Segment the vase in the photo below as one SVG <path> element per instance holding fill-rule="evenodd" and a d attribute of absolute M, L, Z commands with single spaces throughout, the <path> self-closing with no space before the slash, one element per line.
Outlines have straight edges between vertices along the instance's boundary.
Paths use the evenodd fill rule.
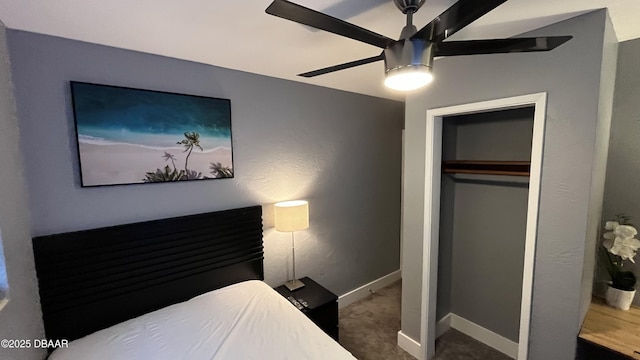
<path fill-rule="evenodd" d="M 606 293 L 606 300 L 607 304 L 615 308 L 623 310 L 629 310 L 635 296 L 636 290 L 630 291 L 622 290 L 609 286 Z"/>

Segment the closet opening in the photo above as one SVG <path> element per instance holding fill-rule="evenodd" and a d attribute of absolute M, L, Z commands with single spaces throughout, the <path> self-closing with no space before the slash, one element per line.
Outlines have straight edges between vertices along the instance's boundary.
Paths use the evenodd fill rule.
<path fill-rule="evenodd" d="M 546 93 L 525 96 L 430 110 L 427 113 L 427 128 L 425 202 L 425 222 L 423 250 L 422 328 L 421 341 L 425 360 L 435 356 L 435 340 L 452 328 L 504 354 L 505 358 L 527 359 L 535 245 L 545 112 Z M 445 340 L 461 338 L 458 334 Z"/>

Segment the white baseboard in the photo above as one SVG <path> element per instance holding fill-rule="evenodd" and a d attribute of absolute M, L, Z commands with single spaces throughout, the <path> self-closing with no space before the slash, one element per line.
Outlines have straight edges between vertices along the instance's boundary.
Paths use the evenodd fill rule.
<path fill-rule="evenodd" d="M 436 323 L 436 337 L 440 337 L 445 332 L 451 328 L 455 329 L 501 352 L 514 359 L 517 359 L 518 353 L 518 343 L 512 341 L 481 326 L 459 316 L 453 313 L 449 313 Z M 387 286 L 401 279 L 401 271 L 398 270 L 355 289 L 338 297 L 339 309 L 353 303 L 371 294 L 371 292 Z M 425 359 L 421 344 L 399 330 L 397 337 L 398 346 L 417 359 L 421 360 Z"/>
<path fill-rule="evenodd" d="M 398 331 L 397 340 L 398 346 L 408 353 L 414 357 L 419 360 L 424 360 L 424 353 L 420 344 L 413 339 L 404 334 L 402 331 Z"/>
<path fill-rule="evenodd" d="M 514 359 L 517 359 L 518 353 L 518 343 L 517 343 L 491 331 L 481 326 L 452 313 L 450 313 L 450 325 L 451 327 L 495 349 Z"/>
<path fill-rule="evenodd" d="M 451 319 L 453 314 L 449 313 L 436 323 L 436 338 L 438 338 L 445 332 L 451 328 Z"/>
<path fill-rule="evenodd" d="M 380 278 L 355 289 L 349 292 L 338 297 L 338 303 L 340 309 L 359 300 L 362 299 L 371 294 L 371 291 L 375 291 L 379 289 L 387 286 L 401 279 L 401 269 L 391 273 Z"/>
<path fill-rule="evenodd" d="M 453 313 L 449 313 L 437 322 L 436 327 L 436 338 L 440 337 L 443 333 L 452 328 L 457 330 L 497 350 L 514 359 L 517 359 L 518 351 L 518 343 L 512 341 L 481 326 L 476 324 Z M 422 360 L 424 355 L 421 344 L 399 331 L 397 336 L 398 346 L 416 358 Z"/>

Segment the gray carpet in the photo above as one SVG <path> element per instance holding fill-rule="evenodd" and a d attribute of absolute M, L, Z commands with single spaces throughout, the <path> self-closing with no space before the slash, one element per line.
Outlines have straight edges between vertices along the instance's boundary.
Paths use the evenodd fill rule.
<path fill-rule="evenodd" d="M 412 356 L 397 346 L 397 333 L 400 329 L 401 281 L 379 290 L 373 294 L 340 310 L 339 316 L 340 336 L 340 344 L 360 360 L 415 360 Z M 433 360 L 509 360 L 509 357 L 453 329 L 443 334 L 436 342 L 436 354 Z"/>

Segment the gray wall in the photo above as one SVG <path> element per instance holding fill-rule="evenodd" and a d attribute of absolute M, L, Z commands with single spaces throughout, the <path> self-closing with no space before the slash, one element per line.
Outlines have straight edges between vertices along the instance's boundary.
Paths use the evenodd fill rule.
<path fill-rule="evenodd" d="M 533 131 L 533 123 L 534 107 L 528 107 L 524 108 L 487 112 L 481 113 L 446 117 L 443 122 L 444 128 L 454 128 L 456 133 L 450 134 L 451 138 L 444 138 L 444 148 L 452 141 L 455 145 L 455 153 L 449 153 L 443 150 L 443 159 L 448 160 L 458 159 L 465 160 L 529 161 L 531 157 L 531 147 Z"/>
<path fill-rule="evenodd" d="M 443 175 L 441 198 L 441 217 L 437 317 L 447 315 L 444 309 L 514 341 L 518 342 L 528 193 L 528 178 L 458 174 L 454 175 Z M 517 160 L 526 161 L 530 159 L 533 124 L 533 107 L 444 118 L 443 158 L 447 160 Z"/>
<path fill-rule="evenodd" d="M 616 214 L 623 213 L 631 216 L 631 221 L 636 227 L 640 227 L 640 141 L 640 77 L 640 39 L 619 43 L 618 63 L 610 141 L 609 154 L 606 175 L 606 183 L 602 219 L 604 221 L 614 219 Z M 602 295 L 605 288 L 604 281 L 609 280 L 607 273 L 601 270 L 596 278 L 596 289 L 598 294 Z M 640 262 L 637 258 L 635 266 L 627 265 L 636 275 L 640 280 Z M 636 296 L 635 304 L 640 306 L 640 296 Z M 640 289 L 640 284 L 635 288 Z"/>
<path fill-rule="evenodd" d="M 0 22 L 0 155 L 0 209 L 0 238 L 6 260 L 6 268 L 10 290 L 10 301 L 0 313 L 0 339 L 40 339 L 44 336 L 34 268 L 29 223 L 28 199 L 23 171 L 23 156 L 20 150 L 18 121 L 16 115 L 16 108 L 11 77 L 9 55 L 7 48 L 5 25 Z M 0 350 L 0 359 L 35 359 L 44 358 L 45 351 L 37 349 L 7 349 L 3 347 Z"/>
<path fill-rule="evenodd" d="M 402 319 L 402 332 L 415 339 L 420 339 L 420 319 L 422 259 L 422 239 L 424 199 L 425 113 L 427 109 L 541 92 L 548 93 L 538 232 L 536 253 L 529 348 L 529 359 L 573 359 L 575 350 L 576 337 L 582 319 L 580 312 L 585 243 L 590 202 L 592 172 L 594 163 L 600 94 L 600 82 L 604 42 L 615 36 L 606 25 L 609 20 L 606 10 L 600 10 L 534 31 L 525 35 L 573 35 L 574 39 L 551 52 L 458 57 L 451 57 L 436 61 L 434 66 L 435 80 L 426 90 L 409 95 L 406 104 L 405 172 Z"/>
<path fill-rule="evenodd" d="M 284 282 L 290 271 L 290 235 L 273 230 L 272 202 L 306 197 L 310 202 L 310 228 L 296 233 L 296 272 L 298 276 L 308 275 L 339 294 L 399 269 L 401 138 L 403 103 L 328 89 L 164 57 L 18 31 L 9 31 L 9 39 L 15 88 L 32 218 L 32 234 L 39 235 L 259 204 L 264 204 L 266 281 L 272 285 Z M 80 188 L 69 84 L 71 80 L 225 98 L 231 99 L 235 179 L 168 184 Z"/>
<path fill-rule="evenodd" d="M 587 232 L 585 238 L 585 248 L 580 309 L 580 318 L 582 323 L 585 317 L 592 299 L 594 272 L 597 258 L 596 247 L 599 242 L 601 224 L 600 220 L 603 214 L 603 204 L 611 125 L 614 105 L 614 96 L 616 79 L 618 50 L 618 43 L 611 21 L 606 21 L 604 31 L 603 52 L 600 76 L 600 97 L 598 107 L 598 116 L 596 126 L 595 150 L 591 182 L 591 194 L 589 202 L 589 210 L 587 220 Z"/>

